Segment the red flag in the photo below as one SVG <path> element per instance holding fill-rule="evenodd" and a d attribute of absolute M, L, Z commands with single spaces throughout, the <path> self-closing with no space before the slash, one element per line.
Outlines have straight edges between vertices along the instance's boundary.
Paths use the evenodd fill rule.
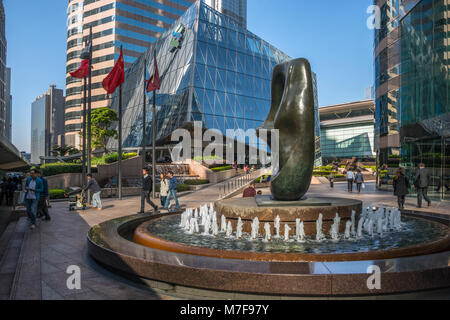
<path fill-rule="evenodd" d="M 78 69 L 70 73 L 71 76 L 75 78 L 79 78 L 81 79 L 87 77 L 89 73 L 89 61 L 88 59 L 84 59 L 83 61 L 82 59 L 81 65 Z"/>
<path fill-rule="evenodd" d="M 156 57 L 156 55 L 155 54 L 154 60 L 155 70 L 154 74 L 147 82 L 147 92 L 151 92 L 157 90 L 159 90 L 161 86 L 161 82 L 160 80 L 158 67 Z"/>
<path fill-rule="evenodd" d="M 115 92 L 116 88 L 122 84 L 125 80 L 124 64 L 123 53 L 122 48 L 121 50 L 120 57 L 113 68 L 103 81 L 102 83 L 103 87 L 107 92 L 107 94 L 111 94 Z"/>

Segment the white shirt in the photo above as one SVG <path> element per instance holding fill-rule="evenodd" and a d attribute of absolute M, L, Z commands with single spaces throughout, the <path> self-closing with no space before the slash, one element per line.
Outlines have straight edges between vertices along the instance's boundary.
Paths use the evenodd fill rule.
<path fill-rule="evenodd" d="M 354 180 L 355 177 L 353 171 L 349 171 L 348 173 L 347 171 L 347 180 Z"/>
<path fill-rule="evenodd" d="M 36 196 L 34 191 L 28 190 L 27 195 L 27 197 L 25 198 L 32 200 L 36 200 Z M 36 185 L 36 181 L 32 179 L 29 184 L 28 188 L 31 189 L 35 189 Z"/>

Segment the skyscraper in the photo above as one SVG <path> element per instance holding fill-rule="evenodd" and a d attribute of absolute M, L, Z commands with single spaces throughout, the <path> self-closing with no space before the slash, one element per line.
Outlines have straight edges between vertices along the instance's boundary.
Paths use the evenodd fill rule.
<path fill-rule="evenodd" d="M 52 156 L 52 148 L 56 145 L 64 145 L 64 99 L 63 90 L 57 89 L 55 85 L 51 85 L 49 90 L 45 93 L 37 98 L 32 104 L 31 109 L 31 162 L 34 164 L 39 164 L 42 156 Z"/>
<path fill-rule="evenodd" d="M 11 70 L 10 68 L 6 68 L 6 76 L 5 81 L 6 79 L 5 90 L 6 114 L 5 119 L 5 135 L 10 142 L 12 139 L 12 106 L 11 85 Z"/>
<path fill-rule="evenodd" d="M 211 7 L 220 12 L 232 18 L 239 23 L 242 27 L 247 28 L 247 0 L 202 0 Z"/>
<path fill-rule="evenodd" d="M 82 126 L 83 80 L 72 78 L 69 73 L 79 67 L 80 61 L 79 56 L 89 35 L 89 29 L 92 25 L 93 33 L 93 60 L 92 83 L 92 108 L 108 107 L 111 103 L 102 87 L 102 81 L 106 75 L 110 71 L 119 55 L 121 44 L 124 50 L 125 67 L 127 68 L 159 37 L 170 27 L 172 23 L 182 15 L 195 0 L 160 0 L 156 1 L 144 0 L 69 0 L 67 13 L 68 17 L 66 81 L 66 110 L 65 121 L 66 143 L 70 145 L 79 146 L 80 142 L 79 132 Z"/>
<path fill-rule="evenodd" d="M 6 58 L 6 45 L 5 18 L 5 12 L 2 0 L 0 0 L 0 136 L 9 137 L 9 129 L 8 125 L 9 121 L 9 114 L 7 111 L 7 104 L 9 104 L 10 95 L 6 96 Z"/>

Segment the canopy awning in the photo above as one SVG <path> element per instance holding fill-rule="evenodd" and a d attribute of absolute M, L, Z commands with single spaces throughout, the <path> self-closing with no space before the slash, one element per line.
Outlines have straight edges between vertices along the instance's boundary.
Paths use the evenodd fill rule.
<path fill-rule="evenodd" d="M 18 171 L 28 169 L 31 165 L 23 156 L 14 145 L 10 142 L 4 137 L 0 137 L 0 170 L 7 171 Z"/>

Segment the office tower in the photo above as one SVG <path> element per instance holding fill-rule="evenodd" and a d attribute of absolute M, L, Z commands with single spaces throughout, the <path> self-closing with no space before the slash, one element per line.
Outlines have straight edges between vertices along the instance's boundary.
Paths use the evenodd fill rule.
<path fill-rule="evenodd" d="M 79 135 L 82 125 L 83 81 L 72 77 L 68 74 L 79 67 L 80 61 L 79 56 L 89 36 L 89 29 L 92 25 L 93 33 L 93 60 L 92 83 L 92 108 L 109 107 L 111 102 L 102 86 L 102 81 L 112 68 L 120 53 L 120 46 L 123 45 L 125 65 L 126 69 L 157 39 L 171 26 L 174 21 L 180 17 L 195 0 L 161 0 L 157 1 L 141 0 L 69 0 L 67 13 L 68 17 L 66 81 L 66 114 L 65 121 L 66 143 L 78 147 L 81 141 Z"/>
<path fill-rule="evenodd" d="M 6 41 L 5 22 L 5 12 L 2 0 L 0 0 L 0 137 L 8 137 L 10 129 L 8 125 L 9 123 L 9 114 L 7 109 L 7 105 L 9 105 L 10 96 L 6 94 L 6 85 L 7 87 L 6 78 L 7 73 L 6 68 L 6 49 L 7 45 Z"/>
<path fill-rule="evenodd" d="M 450 88 L 449 65 L 450 48 L 449 33 L 449 0 L 411 0 L 407 1 L 382 0 L 374 2 L 381 7 L 382 28 L 375 31 L 376 111 L 376 136 L 379 165 L 386 164 L 391 168 L 404 167 L 412 180 L 419 164 L 424 162 L 432 176 L 429 192 L 435 200 L 450 199 Z"/>
<path fill-rule="evenodd" d="M 31 110 L 31 163 L 40 165 L 41 161 L 40 157 L 47 157 L 53 155 L 52 150 L 55 145 L 61 146 L 65 144 L 64 137 L 64 99 L 63 90 L 57 89 L 55 85 L 51 85 L 49 90 L 40 96 L 32 103 Z"/>
<path fill-rule="evenodd" d="M 6 114 L 5 119 L 5 135 L 10 142 L 12 139 L 12 105 L 11 84 L 11 70 L 10 68 L 6 68 L 6 76 L 5 81 L 6 79 L 5 90 Z"/>
<path fill-rule="evenodd" d="M 232 18 L 239 23 L 242 27 L 247 28 L 247 0 L 204 0 L 205 3 L 214 9 Z"/>
<path fill-rule="evenodd" d="M 227 130 L 250 130 L 259 128 L 266 119 L 271 106 L 271 90 L 272 72 L 275 65 L 290 60 L 289 56 L 241 26 L 233 19 L 213 9 L 202 2 L 197 2 L 155 43 L 159 70 L 161 77 L 161 88 L 156 96 L 156 132 L 157 146 L 165 150 L 171 149 L 171 135 L 177 128 L 192 128 L 195 122 L 201 122 L 204 129 L 218 129 L 225 135 Z M 123 88 L 123 144 L 124 148 L 138 148 L 142 145 L 143 131 L 143 80 L 144 60 L 147 61 L 148 74 L 152 74 L 154 69 L 153 46 L 129 68 Z M 153 103 L 152 95 L 147 95 L 147 142 L 151 146 L 152 116 L 150 107 Z M 111 149 L 117 148 L 117 140 L 112 139 L 107 146 Z M 118 101 L 116 93 L 113 98 L 112 107 L 117 111 Z M 237 137 L 237 142 L 251 144 L 251 142 L 242 137 Z M 317 82 L 314 74 L 314 91 L 317 92 Z M 178 31 L 175 38 L 173 31 Z M 318 122 L 316 127 L 319 132 Z"/>

